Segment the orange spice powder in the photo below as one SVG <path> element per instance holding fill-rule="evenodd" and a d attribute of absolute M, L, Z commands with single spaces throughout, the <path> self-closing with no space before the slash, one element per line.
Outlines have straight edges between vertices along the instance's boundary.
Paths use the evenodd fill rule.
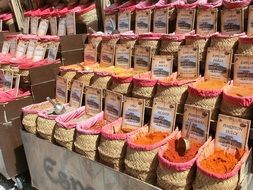
<path fill-rule="evenodd" d="M 132 132 L 134 129 L 128 128 L 120 128 L 119 130 L 114 132 L 114 134 L 124 134 Z"/>
<path fill-rule="evenodd" d="M 102 119 L 102 120 L 96 122 L 95 125 L 94 125 L 89 129 L 91 130 L 95 130 L 100 129 L 104 126 L 109 123 L 107 120 Z"/>
<path fill-rule="evenodd" d="M 231 95 L 238 96 L 242 97 L 253 96 L 253 87 L 237 86 L 232 86 L 228 91 L 227 93 Z"/>
<path fill-rule="evenodd" d="M 223 88 L 223 87 L 227 84 L 223 82 L 225 81 L 215 80 L 208 80 L 201 82 L 196 85 L 196 88 L 202 90 L 218 90 Z"/>
<path fill-rule="evenodd" d="M 166 132 L 150 132 L 142 136 L 137 137 L 134 142 L 135 144 L 144 145 L 151 145 L 161 141 L 167 137 L 168 135 L 168 133 Z"/>
<path fill-rule="evenodd" d="M 180 156 L 178 152 L 177 151 L 176 147 L 177 143 L 177 139 L 173 139 L 168 142 L 168 148 L 164 153 L 163 157 L 168 160 L 175 163 L 184 163 L 188 161 L 189 161 L 195 157 L 199 149 L 202 145 L 200 143 L 193 141 L 191 143 L 191 148 L 186 152 L 184 156 Z"/>
<path fill-rule="evenodd" d="M 214 153 L 207 158 L 201 161 L 201 166 L 210 172 L 212 172 L 218 174 L 224 174 L 229 172 L 232 171 L 241 158 L 244 152 L 244 150 L 237 150 L 236 154 L 229 153 L 224 151 L 225 150 L 216 150 Z"/>

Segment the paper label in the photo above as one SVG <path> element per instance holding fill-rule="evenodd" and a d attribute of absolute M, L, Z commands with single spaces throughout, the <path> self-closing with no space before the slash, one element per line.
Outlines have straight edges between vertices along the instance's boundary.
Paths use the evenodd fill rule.
<path fill-rule="evenodd" d="M 32 61 L 35 62 L 37 62 L 43 60 L 45 56 L 47 45 L 47 44 L 38 43 L 34 51 L 33 57 Z"/>
<path fill-rule="evenodd" d="M 0 29 L 1 33 L 3 29 L 3 21 L 4 20 L 0 19 Z"/>
<path fill-rule="evenodd" d="M 221 10 L 221 33 L 227 35 L 231 35 L 241 33 L 244 31 L 244 18 L 242 9 L 223 9 L 225 10 Z"/>
<path fill-rule="evenodd" d="M 132 48 L 126 45 L 122 44 L 117 44 L 116 47 L 115 64 L 116 67 L 128 69 L 131 68 L 132 52 Z"/>
<path fill-rule="evenodd" d="M 66 31 L 67 33 L 66 29 L 67 31 L 66 24 L 66 18 L 65 17 L 61 17 L 59 20 L 58 29 L 58 36 L 66 36 Z"/>
<path fill-rule="evenodd" d="M 36 48 L 37 42 L 36 40 L 30 40 L 28 44 L 26 55 L 27 60 L 28 59 L 31 59 L 33 56 L 35 48 Z"/>
<path fill-rule="evenodd" d="M 91 115 L 95 115 L 101 112 L 102 110 L 102 99 L 103 93 L 102 89 L 99 89 L 91 87 L 86 86 L 85 89 L 85 110 L 87 114 Z"/>
<path fill-rule="evenodd" d="M 143 10 L 141 11 L 136 11 L 136 15 L 135 28 L 135 32 L 139 34 L 143 33 L 147 33 L 150 32 L 151 18 L 151 10 Z"/>
<path fill-rule="evenodd" d="M 123 96 L 122 94 L 117 93 L 107 90 L 105 92 L 105 105 L 104 112 L 105 118 L 106 120 L 111 122 L 116 120 L 116 119 L 120 118 L 122 110 Z"/>
<path fill-rule="evenodd" d="M 11 41 L 5 41 L 3 42 L 2 51 L 1 50 L 2 54 L 8 54 L 10 50 L 10 47 Z"/>
<path fill-rule="evenodd" d="M 152 78 L 160 79 L 164 79 L 171 75 L 172 73 L 173 60 L 173 56 L 169 55 L 154 55 L 152 58 L 152 71 L 151 69 L 152 74 Z"/>
<path fill-rule="evenodd" d="M 249 36 L 253 36 L 253 7 L 251 4 L 248 9 L 248 13 L 249 11 L 248 16 L 248 24 L 247 27 L 248 25 L 247 30 L 247 35 Z"/>
<path fill-rule="evenodd" d="M 189 129 L 189 139 L 192 140 L 196 141 L 200 143 L 204 144 L 208 138 L 209 134 L 210 124 L 211 111 L 209 110 L 204 109 L 200 107 L 196 107 L 192 106 L 186 104 L 184 110 L 183 120 L 182 133 L 182 137 L 186 137 L 187 135 L 188 127 Z"/>
<path fill-rule="evenodd" d="M 218 119 L 215 138 L 215 148 L 225 150 L 231 152 L 235 152 L 236 149 L 243 149 L 247 146 L 251 121 L 249 120 L 233 117 L 220 114 Z"/>
<path fill-rule="evenodd" d="M 194 29 L 195 15 L 195 9 L 177 9 L 178 12 L 177 13 L 176 30 L 176 34 L 184 34 L 190 32 Z"/>
<path fill-rule="evenodd" d="M 150 70 L 151 62 L 151 49 L 152 48 L 143 46 L 137 45 L 136 44 L 134 51 L 135 51 L 134 54 L 134 69 L 136 69 L 148 71 Z"/>
<path fill-rule="evenodd" d="M 48 54 L 47 59 L 50 61 L 55 61 L 57 57 L 58 50 L 60 42 L 53 42 L 55 43 L 51 43 L 48 48 Z"/>
<path fill-rule="evenodd" d="M 177 108 L 176 104 L 170 104 L 166 102 L 155 99 L 153 104 L 151 117 L 150 126 L 150 131 L 162 131 L 170 133 L 172 133 L 174 129 L 176 116 L 176 112 Z"/>
<path fill-rule="evenodd" d="M 25 56 L 28 44 L 28 42 L 26 41 L 22 41 L 20 40 L 17 47 L 16 54 L 16 58 L 20 58 L 24 56 Z"/>
<path fill-rule="evenodd" d="M 16 40 L 11 40 L 10 49 L 10 53 L 11 55 L 15 55 L 16 53 L 17 44 L 17 40 L 15 39 Z"/>
<path fill-rule="evenodd" d="M 229 73 L 231 65 L 232 54 L 232 50 L 225 50 L 208 48 L 206 60 L 205 74 L 204 77 L 206 79 L 217 79 L 222 81 L 227 82 L 229 77 Z"/>
<path fill-rule="evenodd" d="M 64 104 L 67 103 L 68 97 L 68 79 L 61 77 L 62 76 L 57 76 L 56 81 L 56 100 L 59 102 Z"/>
<path fill-rule="evenodd" d="M 57 18 L 55 17 L 51 17 L 49 18 L 50 26 L 50 31 L 51 35 L 57 35 L 58 34 L 57 29 Z"/>
<path fill-rule="evenodd" d="M 123 33 L 124 32 L 130 31 L 131 29 L 131 14 L 130 12 L 126 12 L 120 13 L 119 11 L 118 16 L 118 28 L 119 32 Z"/>
<path fill-rule="evenodd" d="M 81 82 L 77 80 L 74 80 L 71 87 L 70 98 L 69 103 L 71 107 L 77 108 L 81 107 L 82 103 L 84 87 L 84 84 Z"/>
<path fill-rule="evenodd" d="M 155 9 L 154 11 L 153 28 L 153 32 L 156 33 L 168 33 L 168 19 L 169 21 L 168 13 L 167 9 Z"/>
<path fill-rule="evenodd" d="M 104 25 L 104 29 L 105 33 L 112 33 L 112 30 L 113 32 L 116 28 L 116 15 L 105 15 Z"/>
<path fill-rule="evenodd" d="M 198 9 L 197 12 L 197 25 L 196 30 L 197 28 L 197 34 L 202 35 L 209 35 L 215 33 L 217 30 L 217 18 L 218 10 L 215 8 L 209 9 Z"/>
<path fill-rule="evenodd" d="M 29 34 L 30 22 L 30 17 L 24 17 L 23 33 L 25 34 Z"/>
<path fill-rule="evenodd" d="M 253 86 L 253 55 L 235 55 L 234 66 L 234 70 L 233 85 L 238 86 Z"/>
<path fill-rule="evenodd" d="M 101 52 L 100 63 L 103 66 L 113 66 L 114 64 L 115 48 L 114 46 L 105 44 L 102 44 Z"/>
<path fill-rule="evenodd" d="M 14 90 L 15 97 L 17 97 L 19 92 L 20 81 L 20 77 L 21 77 L 19 73 L 18 75 L 16 75 L 15 83 Z"/>
<path fill-rule="evenodd" d="M 49 20 L 45 19 L 41 19 L 40 22 L 38 29 L 38 36 L 42 36 L 46 35 L 49 27 Z"/>
<path fill-rule="evenodd" d="M 144 116 L 145 104 L 145 100 L 143 99 L 126 97 L 124 98 L 123 115 L 122 128 L 133 129 L 139 128 L 143 126 Z"/>
<path fill-rule="evenodd" d="M 39 18 L 37 17 L 31 17 L 31 34 L 37 35 L 37 33 L 39 22 Z"/>
<path fill-rule="evenodd" d="M 97 63 L 97 47 L 92 44 L 85 44 L 84 47 L 84 64 L 86 65 L 93 64 Z"/>
<path fill-rule="evenodd" d="M 199 52 L 198 48 L 191 46 L 186 45 L 180 47 L 178 53 L 178 78 L 181 79 L 193 79 L 198 77 L 199 75 Z"/>
<path fill-rule="evenodd" d="M 12 89 L 14 74 L 12 70 L 5 70 L 4 73 L 4 80 L 3 87 L 5 91 L 11 89 Z"/>
<path fill-rule="evenodd" d="M 75 13 L 73 12 L 69 13 L 68 13 L 66 17 L 67 34 L 68 35 L 75 35 L 76 33 L 76 22 Z"/>

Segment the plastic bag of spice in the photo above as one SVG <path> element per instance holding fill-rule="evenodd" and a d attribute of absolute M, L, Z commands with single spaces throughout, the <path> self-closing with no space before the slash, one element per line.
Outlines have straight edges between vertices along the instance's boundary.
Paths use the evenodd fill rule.
<path fill-rule="evenodd" d="M 149 183 L 155 184 L 156 180 L 156 171 L 158 164 L 158 159 L 157 155 L 160 148 L 178 133 L 177 128 L 173 133 L 169 134 L 166 132 L 162 132 L 156 131 L 152 132 L 148 132 L 148 127 L 143 128 L 137 133 L 131 136 L 127 140 L 127 151 L 125 161 L 124 160 L 125 166 L 125 172 L 130 175 L 136 178 Z"/>
<path fill-rule="evenodd" d="M 174 139 L 169 140 L 169 142 L 160 149 L 158 156 L 159 161 L 159 165 L 157 171 L 157 184 L 165 190 L 175 189 L 182 190 L 188 190 L 192 189 L 192 183 L 194 179 L 196 168 L 195 162 L 201 153 L 204 147 L 206 147 L 211 141 L 211 137 L 203 144 L 197 142 L 191 142 L 191 147 L 184 156 L 180 156 L 176 150 L 176 142 L 181 136 L 181 132 L 179 132 Z"/>
<path fill-rule="evenodd" d="M 151 72 L 147 72 L 134 77 L 133 80 L 133 85 L 132 96 L 136 98 L 146 99 L 145 100 L 145 105 L 149 107 L 152 107 L 153 102 L 152 102 L 154 97 L 156 93 L 156 91 L 157 79 L 152 79 L 151 74 Z"/>

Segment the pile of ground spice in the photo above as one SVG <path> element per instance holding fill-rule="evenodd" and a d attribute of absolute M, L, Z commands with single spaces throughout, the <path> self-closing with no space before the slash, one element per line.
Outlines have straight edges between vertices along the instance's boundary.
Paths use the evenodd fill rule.
<path fill-rule="evenodd" d="M 227 84 L 223 82 L 225 81 L 217 80 L 209 79 L 211 80 L 208 80 L 201 82 L 196 85 L 196 88 L 202 90 L 218 90 L 223 88 L 223 87 Z"/>
<path fill-rule="evenodd" d="M 214 153 L 205 159 L 203 159 L 200 163 L 200 165 L 208 171 L 213 173 L 220 174 L 224 174 L 229 172 L 233 170 L 233 169 L 239 161 L 244 153 L 244 150 L 237 150 L 235 154 L 230 153 L 223 150 L 216 150 Z"/>
<path fill-rule="evenodd" d="M 253 87 L 238 86 L 234 86 L 230 88 L 227 93 L 230 95 L 242 97 L 253 96 Z"/>
<path fill-rule="evenodd" d="M 161 141 L 167 137 L 168 135 L 168 133 L 166 132 L 150 132 L 144 135 L 142 135 L 136 138 L 134 142 L 135 144 L 144 145 L 151 145 Z"/>
<path fill-rule="evenodd" d="M 102 120 L 96 122 L 95 125 L 94 125 L 89 129 L 92 130 L 96 130 L 100 129 L 104 126 L 109 123 L 107 120 L 102 119 Z"/>
<path fill-rule="evenodd" d="M 189 161 L 195 157 L 199 149 L 202 145 L 200 143 L 193 141 L 191 143 L 191 148 L 186 152 L 184 156 L 180 156 L 178 152 L 177 151 L 176 147 L 177 143 L 177 139 L 173 139 L 168 142 L 168 148 L 164 153 L 163 157 L 169 161 L 171 162 L 178 163 L 184 163 L 188 161 Z"/>
<path fill-rule="evenodd" d="M 120 129 L 116 131 L 117 130 L 114 130 L 114 134 L 124 134 L 132 132 L 134 129 L 130 128 L 127 128 L 123 127 L 125 128 L 120 128 Z M 114 127 L 114 129 L 115 129 L 115 128 Z"/>

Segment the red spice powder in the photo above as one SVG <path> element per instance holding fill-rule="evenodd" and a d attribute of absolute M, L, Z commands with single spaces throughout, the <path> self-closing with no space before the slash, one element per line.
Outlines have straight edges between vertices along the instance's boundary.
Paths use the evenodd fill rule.
<path fill-rule="evenodd" d="M 167 137 L 168 135 L 168 133 L 166 132 L 151 132 L 149 133 L 148 133 L 142 136 L 137 137 L 134 142 L 135 144 L 144 145 L 151 145 L 161 141 Z"/>

